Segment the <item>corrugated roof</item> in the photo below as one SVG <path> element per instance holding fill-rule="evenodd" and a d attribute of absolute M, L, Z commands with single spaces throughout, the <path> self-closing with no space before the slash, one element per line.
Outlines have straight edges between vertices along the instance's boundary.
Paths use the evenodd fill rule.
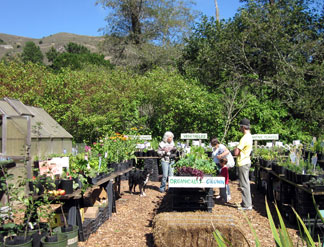
<path fill-rule="evenodd" d="M 37 107 L 27 106 L 28 110 L 35 116 L 32 119 L 32 137 L 39 137 L 37 136 L 43 137 L 68 138 L 72 138 L 74 137 L 70 134 L 60 125 L 43 109 Z"/>
<path fill-rule="evenodd" d="M 4 98 L 4 99 L 20 116 L 27 115 L 32 115 L 30 111 L 29 112 L 27 108 L 21 101 L 14 99 L 8 98 Z"/>
<path fill-rule="evenodd" d="M 12 116 L 19 116 L 19 115 L 12 106 L 11 106 L 5 101 L 4 100 L 0 100 L 0 111 L 1 115 Z"/>
<path fill-rule="evenodd" d="M 21 101 L 17 100 L 10 99 L 8 103 L 8 98 L 4 98 L 6 99 L 0 100 L 0 115 L 5 115 L 9 117 L 20 117 L 28 115 L 31 116 L 31 122 L 32 126 L 31 137 L 34 138 L 72 138 L 74 137 L 70 134 L 60 125 L 43 109 L 38 107 L 28 106 L 24 105 Z M 26 129 L 21 125 L 25 125 L 20 121 L 15 122 L 15 124 L 19 129 Z"/>

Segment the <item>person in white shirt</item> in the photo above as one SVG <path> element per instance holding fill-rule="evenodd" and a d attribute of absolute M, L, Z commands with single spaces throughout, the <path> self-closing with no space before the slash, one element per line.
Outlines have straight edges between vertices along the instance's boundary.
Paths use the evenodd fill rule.
<path fill-rule="evenodd" d="M 159 147 L 157 152 L 161 158 L 162 171 L 163 173 L 161 184 L 159 189 L 161 193 L 165 192 L 166 188 L 166 185 L 168 176 L 173 176 L 173 169 L 172 165 L 176 162 L 172 159 L 172 153 L 176 148 L 173 140 L 174 136 L 172 132 L 168 131 L 164 134 L 163 140 L 164 141 L 160 142 Z"/>
<path fill-rule="evenodd" d="M 220 160 L 224 158 L 227 160 L 227 165 L 226 163 L 227 168 L 231 168 L 234 167 L 235 163 L 234 159 L 231 153 L 227 148 L 225 145 L 221 144 L 217 138 L 215 137 L 211 139 L 211 145 L 213 148 L 212 156 L 213 160 L 219 168 L 220 169 L 221 169 L 220 162 Z M 226 186 L 227 197 L 227 201 L 231 201 L 230 187 L 228 186 Z"/>

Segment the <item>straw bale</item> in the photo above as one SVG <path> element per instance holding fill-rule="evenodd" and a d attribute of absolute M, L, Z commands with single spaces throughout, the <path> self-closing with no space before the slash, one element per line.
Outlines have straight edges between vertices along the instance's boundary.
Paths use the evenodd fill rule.
<path fill-rule="evenodd" d="M 155 245 L 158 247 L 198 247 L 207 246 L 209 247 L 218 246 L 212 233 L 217 229 L 222 233 L 223 237 L 230 241 L 231 245 L 237 247 L 241 247 L 248 246 L 241 230 L 234 222 L 233 218 L 229 215 L 217 215 L 206 212 L 199 211 L 195 212 L 167 212 L 156 215 L 153 221 L 153 233 Z"/>

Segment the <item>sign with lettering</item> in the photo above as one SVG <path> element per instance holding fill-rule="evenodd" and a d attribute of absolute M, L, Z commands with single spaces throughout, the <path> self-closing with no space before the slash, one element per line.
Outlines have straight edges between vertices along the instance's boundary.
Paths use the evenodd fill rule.
<path fill-rule="evenodd" d="M 254 134 L 253 136 L 252 134 L 252 139 L 255 140 L 279 140 L 279 134 Z"/>
<path fill-rule="evenodd" d="M 128 136 L 134 139 L 145 140 L 152 140 L 152 136 L 150 135 L 130 135 Z"/>
<path fill-rule="evenodd" d="M 198 177 L 192 176 L 172 176 L 170 177 L 169 178 L 169 187 L 172 188 L 224 188 L 225 186 L 225 178 L 223 177 L 210 177 L 204 176 L 202 179 Z"/>
<path fill-rule="evenodd" d="M 189 139 L 194 140 L 207 139 L 207 133 L 181 133 L 181 139 Z"/>

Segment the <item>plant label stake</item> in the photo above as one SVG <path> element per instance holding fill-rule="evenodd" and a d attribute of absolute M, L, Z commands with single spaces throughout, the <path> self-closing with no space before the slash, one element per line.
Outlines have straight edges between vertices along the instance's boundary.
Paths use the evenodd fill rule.
<path fill-rule="evenodd" d="M 102 161 L 102 157 L 100 155 L 99 159 L 99 163 L 98 172 L 99 173 L 101 166 Z"/>
<path fill-rule="evenodd" d="M 296 162 L 296 154 L 294 152 L 290 154 L 290 156 L 291 162 L 295 164 Z"/>
<path fill-rule="evenodd" d="M 312 163 L 314 167 L 314 172 L 315 170 L 316 165 L 317 163 L 317 159 L 318 161 L 317 155 L 316 155 L 312 157 L 311 162 Z"/>

